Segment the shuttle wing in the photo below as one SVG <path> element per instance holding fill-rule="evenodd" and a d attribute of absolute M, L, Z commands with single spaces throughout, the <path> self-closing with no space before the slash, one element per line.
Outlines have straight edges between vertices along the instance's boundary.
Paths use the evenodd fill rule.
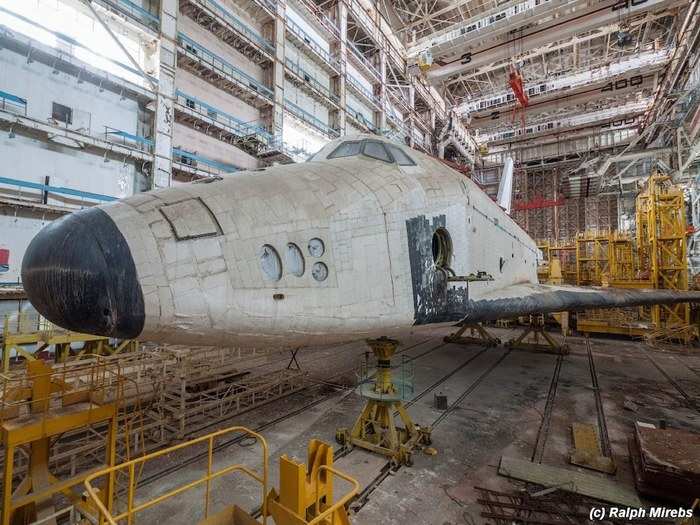
<path fill-rule="evenodd" d="M 477 299 L 467 301 L 465 314 L 461 322 L 472 323 L 512 318 L 525 315 L 581 310 L 683 303 L 700 303 L 700 291 L 681 291 L 654 289 L 631 289 L 592 287 L 584 287 L 523 283 L 509 286 L 486 294 Z"/>

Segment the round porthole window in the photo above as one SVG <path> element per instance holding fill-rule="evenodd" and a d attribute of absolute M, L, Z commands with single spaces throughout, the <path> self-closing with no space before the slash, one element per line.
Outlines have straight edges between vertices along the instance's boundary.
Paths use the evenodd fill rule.
<path fill-rule="evenodd" d="M 308 244 L 308 250 L 309 254 L 313 257 L 321 257 L 325 251 L 325 247 L 323 241 L 319 238 L 312 238 Z"/>
<path fill-rule="evenodd" d="M 304 274 L 305 268 L 305 261 L 301 250 L 295 243 L 288 243 L 286 248 L 285 261 L 287 269 L 294 276 L 300 277 Z"/>
<path fill-rule="evenodd" d="M 444 268 L 448 268 L 452 255 L 452 242 L 449 234 L 446 229 L 441 227 L 434 232 L 432 239 L 432 253 L 434 262 L 437 267 Z"/>
<path fill-rule="evenodd" d="M 312 275 L 315 280 L 321 282 L 326 280 L 328 276 L 328 267 L 324 263 L 320 262 L 316 262 L 312 267 Z"/>
<path fill-rule="evenodd" d="M 281 260 L 276 250 L 270 245 L 267 244 L 262 246 L 259 255 L 260 264 L 265 280 L 272 281 L 277 281 L 281 279 L 282 273 L 282 265 Z"/>

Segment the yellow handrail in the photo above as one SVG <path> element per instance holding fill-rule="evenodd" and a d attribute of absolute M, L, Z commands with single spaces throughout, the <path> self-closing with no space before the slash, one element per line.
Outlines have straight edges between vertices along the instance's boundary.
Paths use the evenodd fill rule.
<path fill-rule="evenodd" d="M 267 524 L 267 516 L 266 499 L 268 483 L 268 445 L 263 436 L 245 427 L 239 426 L 234 426 L 176 445 L 149 454 L 99 471 L 87 477 L 84 482 L 88 495 L 99 510 L 99 523 L 103 524 L 105 518 L 110 525 L 117 525 L 117 522 L 126 518 L 128 524 L 131 525 L 135 514 L 199 485 L 205 484 L 205 518 L 208 517 L 209 507 L 210 481 L 229 473 L 237 471 L 243 472 L 262 485 L 262 509 L 263 525 Z M 134 506 L 135 478 L 136 465 L 193 445 L 208 442 L 208 455 L 207 474 L 196 480 L 183 485 L 144 503 Z M 241 432 L 253 437 L 260 442 L 263 452 L 263 471 L 261 475 L 245 466 L 240 464 L 232 465 L 212 472 L 214 445 L 214 440 L 219 437 L 233 432 Z M 111 514 L 111 496 L 107 495 L 108 506 L 105 506 L 91 482 L 97 478 L 105 476 L 114 476 L 116 472 L 127 468 L 129 472 L 129 480 L 127 502 L 127 510 L 115 516 Z"/>
<path fill-rule="evenodd" d="M 322 471 L 328 471 L 351 484 L 354 487 L 346 494 L 331 506 L 323 512 L 319 514 L 320 508 L 320 491 L 316 492 L 315 511 L 316 517 L 310 521 L 307 525 L 316 525 L 335 513 L 336 510 L 343 506 L 349 501 L 359 492 L 360 486 L 359 482 L 355 479 L 339 471 L 332 467 L 325 465 L 320 465 L 316 474 L 316 487 L 320 486 L 319 480 Z M 334 516 L 331 521 L 334 523 Z"/>

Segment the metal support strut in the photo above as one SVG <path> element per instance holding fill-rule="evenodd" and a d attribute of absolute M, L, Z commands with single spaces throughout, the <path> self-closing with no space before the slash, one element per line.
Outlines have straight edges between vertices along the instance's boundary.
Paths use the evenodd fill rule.
<path fill-rule="evenodd" d="M 545 331 L 544 320 L 544 315 L 530 315 L 528 323 L 523 331 L 518 337 L 507 342 L 506 346 L 510 348 L 530 350 L 536 350 L 559 354 L 569 354 L 569 345 L 557 343 L 550 334 Z M 526 341 L 527 337 L 532 334 L 533 341 Z M 541 336 L 542 342 L 539 341 Z"/>
<path fill-rule="evenodd" d="M 458 344 L 475 344 L 484 345 L 488 347 L 494 347 L 500 345 L 501 340 L 488 332 L 481 323 L 470 324 L 470 323 L 456 325 L 460 327 L 456 332 L 444 337 L 444 342 Z M 463 334 L 468 328 L 470 331 L 470 336 L 464 336 Z"/>
<path fill-rule="evenodd" d="M 377 359 L 377 366 L 374 383 L 361 383 L 361 395 L 367 399 L 367 403 L 351 430 L 342 427 L 336 431 L 336 440 L 343 446 L 357 446 L 390 457 L 395 464 L 412 465 L 411 453 L 415 447 L 430 445 L 431 428 L 416 425 L 411 419 L 402 403 L 404 386 L 401 380 L 396 381 L 392 379 L 391 359 L 395 352 L 399 341 L 383 337 L 378 339 L 368 339 L 367 343 Z M 397 414 L 404 426 L 400 427 L 396 425 L 395 417 Z"/>
<path fill-rule="evenodd" d="M 103 422 L 108 425 L 103 466 L 114 466 L 116 456 L 117 410 L 121 396 L 121 380 L 118 375 L 108 384 L 106 370 L 98 365 L 86 370 L 82 390 L 64 381 L 65 373 L 53 369 L 40 360 L 27 361 L 27 377 L 17 379 L 7 376 L 0 401 L 0 434 L 4 452 L 4 470 L 0 522 L 5 525 L 38 521 L 50 525 L 58 523 L 54 497 L 60 495 L 82 512 L 90 510 L 78 487 L 94 470 L 79 472 L 66 479 L 59 479 L 50 471 L 50 454 L 52 442 L 65 433 Z M 28 459 L 27 469 L 18 484 L 13 484 L 19 448 L 23 450 Z M 104 484 L 104 494 L 113 494 L 115 478 L 110 474 Z M 116 391 L 114 401 L 105 401 L 105 393 L 110 388 Z"/>
<path fill-rule="evenodd" d="M 302 348 L 297 348 L 295 349 L 290 349 L 290 360 L 287 366 L 287 370 L 301 370 L 301 367 L 297 359 L 297 355 L 298 351 Z"/>

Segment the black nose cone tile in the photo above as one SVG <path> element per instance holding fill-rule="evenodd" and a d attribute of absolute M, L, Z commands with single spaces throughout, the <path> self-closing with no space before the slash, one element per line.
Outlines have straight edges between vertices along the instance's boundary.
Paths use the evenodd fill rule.
<path fill-rule="evenodd" d="M 39 232 L 31 242 L 25 254 L 22 265 L 22 282 L 30 301 L 37 311 L 53 323 L 70 330 L 86 333 L 121 338 L 134 338 L 142 332 L 144 321 L 144 305 L 142 291 L 138 281 L 134 263 L 126 241 L 114 222 L 105 212 L 97 207 L 68 215 L 51 223 Z"/>

